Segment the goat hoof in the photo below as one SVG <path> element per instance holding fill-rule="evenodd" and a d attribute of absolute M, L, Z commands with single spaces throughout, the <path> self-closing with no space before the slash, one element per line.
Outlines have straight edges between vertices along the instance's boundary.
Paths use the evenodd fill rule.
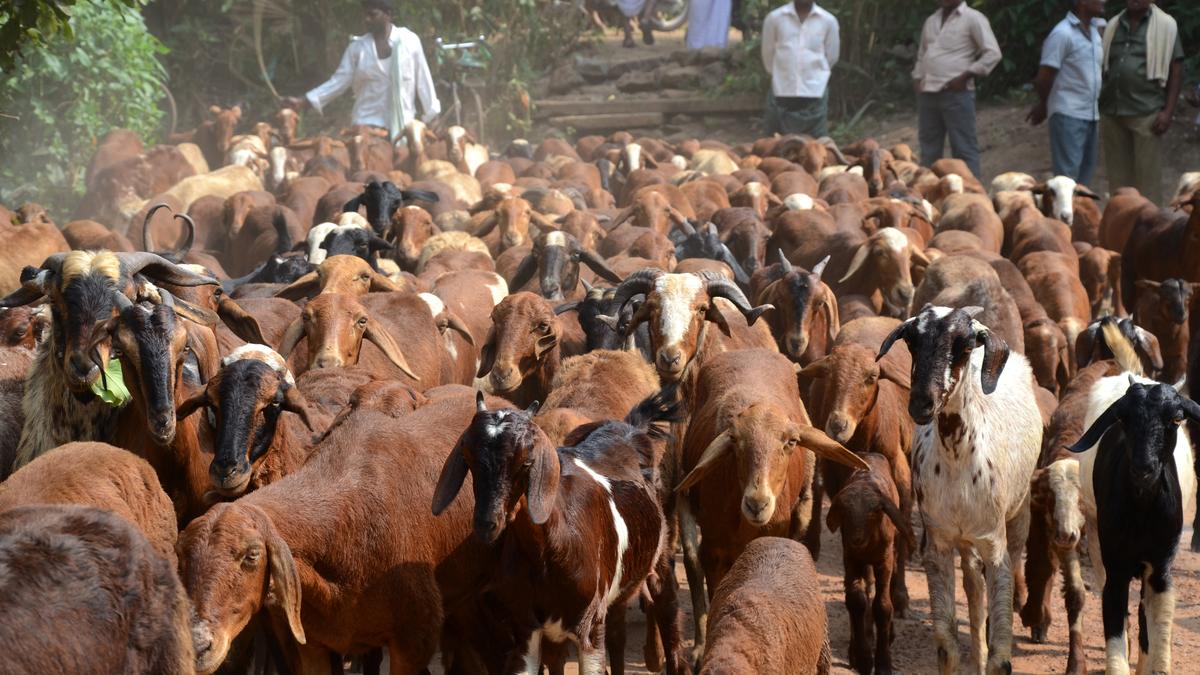
<path fill-rule="evenodd" d="M 991 666 L 987 670 L 990 675 L 1012 675 L 1012 669 L 1011 662 L 1007 660 L 1000 661 Z"/>
<path fill-rule="evenodd" d="M 1194 531 L 1190 545 L 1190 550 L 1193 552 L 1200 552 L 1200 531 Z"/>
<path fill-rule="evenodd" d="M 1043 644 L 1046 642 L 1048 635 L 1048 627 L 1042 626 L 1036 626 L 1031 629 L 1031 641 L 1036 644 Z"/>

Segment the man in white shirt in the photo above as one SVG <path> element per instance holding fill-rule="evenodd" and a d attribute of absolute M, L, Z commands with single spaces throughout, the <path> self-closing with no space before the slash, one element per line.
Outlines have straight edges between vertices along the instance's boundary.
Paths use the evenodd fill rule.
<path fill-rule="evenodd" d="M 915 89 L 918 93 L 919 133 L 922 165 L 928 166 L 943 156 L 945 141 L 948 134 L 953 157 L 963 160 L 978 179 L 982 180 L 976 125 L 974 79 L 988 74 L 1001 62 L 1002 54 L 987 18 L 961 0 L 939 0 L 940 10 L 929 17 L 924 23 L 917 62 L 912 74 Z"/>
<path fill-rule="evenodd" d="M 767 133 L 802 134 L 818 137 L 828 136 L 827 119 L 828 86 L 833 66 L 838 62 L 840 47 L 839 23 L 834 16 L 810 0 L 795 0 L 770 12 L 765 19 L 762 37 L 762 57 L 764 65 L 772 80 L 767 103 L 765 124 Z"/>
<path fill-rule="evenodd" d="M 321 114 L 328 104 L 352 86 L 356 100 L 352 112 L 352 124 L 386 129 L 393 142 L 398 139 L 406 125 L 417 117 L 417 103 L 421 107 L 423 121 L 429 122 L 442 111 L 419 37 L 410 30 L 392 25 L 392 8 L 389 0 L 361 0 L 367 33 L 353 38 L 343 54 L 340 64 L 330 79 L 301 97 L 285 97 L 283 104 L 299 111 L 311 107 Z"/>

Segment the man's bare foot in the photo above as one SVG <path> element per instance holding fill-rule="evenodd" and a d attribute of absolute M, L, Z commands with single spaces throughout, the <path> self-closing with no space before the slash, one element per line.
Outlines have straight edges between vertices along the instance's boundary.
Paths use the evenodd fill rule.
<path fill-rule="evenodd" d="M 623 43 L 623 47 L 628 48 L 636 48 L 636 42 L 633 37 L 632 34 L 627 32 L 624 39 Z"/>

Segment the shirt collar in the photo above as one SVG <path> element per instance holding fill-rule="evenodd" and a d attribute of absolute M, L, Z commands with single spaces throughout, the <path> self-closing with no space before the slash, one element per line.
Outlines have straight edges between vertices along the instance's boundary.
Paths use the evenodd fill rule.
<path fill-rule="evenodd" d="M 824 9 L 814 2 L 813 6 L 808 15 L 811 17 L 826 13 Z M 799 16 L 794 3 L 789 1 L 785 6 L 786 7 L 785 11 L 791 14 L 799 20 Z"/>

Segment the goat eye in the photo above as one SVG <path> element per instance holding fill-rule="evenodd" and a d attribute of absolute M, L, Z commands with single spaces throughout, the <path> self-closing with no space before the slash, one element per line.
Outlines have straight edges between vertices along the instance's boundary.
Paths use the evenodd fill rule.
<path fill-rule="evenodd" d="M 539 331 L 544 333 L 550 331 L 550 326 L 549 322 L 543 321 L 538 324 L 537 328 Z"/>
<path fill-rule="evenodd" d="M 368 321 L 367 317 L 362 317 L 357 320 L 357 324 L 360 326 L 365 326 L 369 322 Z"/>
<path fill-rule="evenodd" d="M 359 276 L 359 280 L 362 281 L 369 281 L 370 278 L 369 274 L 364 273 Z"/>
<path fill-rule="evenodd" d="M 258 550 L 250 550 L 244 554 L 241 561 L 244 566 L 253 566 L 257 564 L 261 555 Z"/>
<path fill-rule="evenodd" d="M 114 344 L 110 351 L 110 358 L 119 358 L 124 355 L 121 349 Z"/>

